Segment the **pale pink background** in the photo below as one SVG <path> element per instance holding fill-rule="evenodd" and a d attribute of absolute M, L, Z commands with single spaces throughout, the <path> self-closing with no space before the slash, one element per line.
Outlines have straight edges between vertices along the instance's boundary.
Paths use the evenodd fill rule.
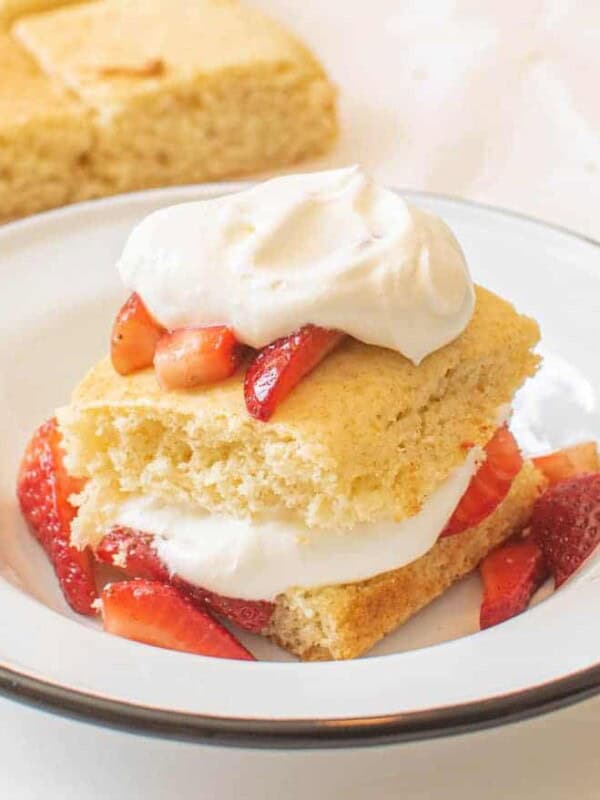
<path fill-rule="evenodd" d="M 400 186 L 454 194 L 522 211 L 572 228 L 600 239 L 600 4 L 597 0 L 320 0 L 254 0 L 257 4 L 289 25 L 312 46 L 339 87 L 342 116 L 342 137 L 336 149 L 322 164 L 362 163 L 383 180 Z"/>

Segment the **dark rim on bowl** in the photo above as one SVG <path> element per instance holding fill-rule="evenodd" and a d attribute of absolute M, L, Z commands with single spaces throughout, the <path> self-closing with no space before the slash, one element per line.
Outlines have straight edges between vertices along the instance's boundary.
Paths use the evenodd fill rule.
<path fill-rule="evenodd" d="M 288 719 L 272 720 L 209 716 L 162 709 L 129 703 L 48 682 L 0 664 L 0 694 L 36 708 L 59 713 L 74 719 L 140 734 L 223 746 L 280 748 L 327 748 L 370 746 L 412 741 L 465 733 L 522 720 L 570 705 L 600 693 L 600 663 L 558 679 L 515 692 L 469 703 L 374 717 L 322 719 Z M 404 195 L 436 198 L 465 206 L 487 210 L 496 214 L 526 221 L 598 247 L 600 242 L 557 224 L 545 222 L 525 214 L 448 195 L 401 189 L 399 193 Z M 5 229 L 26 224 L 30 219 L 9 223 Z M 50 216 L 63 211 L 59 209 L 36 216 Z M 102 199 L 89 202 L 94 205 L 108 201 Z M 193 187 L 177 187 L 178 191 Z"/>
<path fill-rule="evenodd" d="M 248 718 L 225 718 L 176 712 L 126 703 L 52 684 L 0 666 L 0 693 L 39 709 L 53 711 L 72 718 L 134 733 L 184 741 L 199 741 L 207 744 L 253 748 L 308 749 L 371 746 L 457 735 L 522 720 L 569 705 L 592 696 L 600 691 L 600 664 L 562 679 L 498 697 L 460 705 L 440 707 L 418 712 L 400 713 L 374 717 L 299 720 L 295 719 L 267 720 Z"/>

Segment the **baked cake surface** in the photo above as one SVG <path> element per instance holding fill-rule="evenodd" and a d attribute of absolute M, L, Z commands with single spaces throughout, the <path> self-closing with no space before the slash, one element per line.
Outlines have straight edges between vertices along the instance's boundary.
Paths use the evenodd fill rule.
<path fill-rule="evenodd" d="M 82 2 L 87 2 L 91 0 L 0 0 L 0 25 L 8 25 L 17 18 L 24 15 L 54 9 L 71 3 Z"/>
<path fill-rule="evenodd" d="M 89 157 L 90 180 L 81 186 L 81 197 L 160 185 L 194 182 L 273 168 L 323 152 L 336 136 L 335 92 L 315 58 L 296 38 L 262 13 L 232 0 L 103 0 L 23 18 L 14 27 L 15 34 L 45 71 L 74 92 L 95 113 L 95 141 Z"/>
<path fill-rule="evenodd" d="M 92 142 L 92 125 L 85 108 L 69 97 L 60 85 L 40 73 L 33 61 L 24 53 L 7 33 L 0 31 L 0 221 L 51 206 L 67 203 L 75 198 L 83 172 L 83 162 Z"/>
<path fill-rule="evenodd" d="M 75 536 L 90 542 L 104 531 L 103 511 L 127 493 L 151 494 L 159 498 L 237 517 L 285 509 L 311 526 L 350 527 L 359 522 L 412 517 L 452 469 L 464 463 L 466 448 L 486 444 L 499 424 L 499 409 L 511 400 L 516 388 L 535 371 L 538 358 L 531 351 L 538 338 L 538 326 L 492 293 L 478 287 L 475 313 L 465 332 L 453 342 L 429 356 L 418 368 L 396 352 L 348 340 L 296 388 L 267 425 L 248 416 L 243 397 L 243 370 L 227 382 L 189 391 L 161 392 L 151 369 L 122 378 L 115 373 L 108 359 L 96 365 L 76 389 L 70 406 L 58 412 L 72 473 L 92 477 L 75 528 Z"/>

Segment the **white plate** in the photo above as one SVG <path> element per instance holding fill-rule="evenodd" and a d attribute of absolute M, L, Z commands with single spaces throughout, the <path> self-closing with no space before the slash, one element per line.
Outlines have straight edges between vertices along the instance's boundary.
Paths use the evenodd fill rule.
<path fill-rule="evenodd" d="M 0 230 L 0 313 L 4 327 L 0 353 L 0 413 L 4 422 L 0 466 L 0 689 L 11 696 L 92 720 L 163 735 L 257 746 L 331 746 L 434 736 L 526 716 L 588 695 L 600 690 L 600 639 L 596 614 L 600 601 L 600 571 L 595 560 L 558 592 L 515 619 L 485 632 L 476 632 L 480 590 L 476 576 L 461 583 L 377 647 L 369 657 L 346 663 L 295 664 L 258 637 L 243 637 L 263 662 L 256 663 L 216 660 L 155 649 L 107 635 L 69 611 L 40 548 L 27 533 L 14 501 L 14 482 L 20 454 L 31 431 L 65 400 L 86 369 L 106 351 L 110 324 L 122 294 L 113 265 L 130 227 L 149 211 L 168 204 L 240 188 L 230 185 L 180 188 L 129 195 L 64 209 L 7 226 Z M 541 322 L 547 366 L 519 397 L 516 425 L 523 446 L 538 449 L 600 434 L 596 387 L 600 384 L 600 361 L 596 354 L 600 314 L 600 250 L 594 242 L 526 218 L 446 198 L 411 193 L 412 201 L 445 217 L 462 243 L 476 280 L 507 297 Z"/>

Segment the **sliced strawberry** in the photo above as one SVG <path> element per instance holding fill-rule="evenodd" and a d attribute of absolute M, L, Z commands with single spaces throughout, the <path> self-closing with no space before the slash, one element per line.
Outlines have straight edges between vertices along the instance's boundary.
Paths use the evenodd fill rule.
<path fill-rule="evenodd" d="M 237 625 L 241 628 L 254 633 L 260 633 L 266 628 L 272 617 L 275 607 L 273 603 L 267 601 L 249 600 L 222 596 L 192 585 L 176 577 L 172 580 L 181 590 L 188 593 L 199 602 L 204 602 L 214 611 Z"/>
<path fill-rule="evenodd" d="M 152 365 L 156 347 L 165 330 L 151 316 L 138 295 L 133 292 L 118 312 L 113 326 L 111 338 L 111 360 L 116 371 L 123 376 Z"/>
<path fill-rule="evenodd" d="M 277 408 L 300 381 L 311 371 L 341 342 L 345 335 L 341 332 L 322 328 L 312 325 L 306 325 L 290 335 L 279 339 L 260 350 L 249 365 L 245 376 L 244 391 L 247 408 L 251 416 L 262 421 L 267 421 Z"/>
<path fill-rule="evenodd" d="M 189 389 L 200 385 L 214 383 L 230 377 L 237 369 L 242 359 L 243 349 L 230 328 L 223 326 L 214 326 L 194 329 L 180 329 L 164 334 L 159 341 L 154 358 L 154 362 L 157 378 L 162 388 L 167 390 L 180 389 Z"/>
<path fill-rule="evenodd" d="M 536 542 L 531 538 L 517 540 L 512 540 L 489 553 L 480 564 L 479 568 L 484 588 L 484 594 L 480 612 L 480 628 L 483 629 L 500 623 L 524 611 L 528 605 L 533 595 L 546 579 L 549 574 L 542 551 Z"/>
<path fill-rule="evenodd" d="M 593 553 L 600 541 L 600 473 L 593 473 L 564 480 L 550 487 L 535 503 L 531 520 L 531 534 L 542 549 L 549 567 L 554 576 L 557 589 Z"/>
<path fill-rule="evenodd" d="M 130 528 L 115 526 L 104 536 L 95 550 L 95 557 L 100 561 L 123 569 L 126 574 L 131 577 L 166 582 L 170 582 L 170 575 L 166 566 L 159 557 L 153 546 L 153 535 Z"/>
<path fill-rule="evenodd" d="M 153 535 L 129 528 L 115 527 L 104 536 L 95 552 L 98 561 L 122 568 L 128 576 L 168 582 L 202 605 L 207 605 L 215 612 L 225 617 L 243 629 L 259 633 L 268 625 L 274 610 L 274 604 L 267 601 L 255 601 L 224 597 L 191 584 L 177 576 L 171 576 L 166 566 L 159 557 L 153 545 Z"/>
<path fill-rule="evenodd" d="M 551 485 L 561 480 L 582 474 L 600 471 L 600 462 L 596 442 L 590 441 L 562 449 L 543 456 L 539 456 L 532 459 L 533 463 L 547 478 Z"/>
<path fill-rule="evenodd" d="M 66 600 L 74 610 L 82 614 L 91 615 L 97 613 L 92 605 L 97 596 L 91 555 L 88 549 L 81 551 L 70 545 L 70 535 L 71 523 L 76 514 L 76 509 L 69 501 L 70 496 L 82 490 L 84 482 L 69 475 L 64 467 L 61 440 L 56 421 L 53 417 L 35 432 L 27 447 L 20 468 L 17 484 L 17 494 L 21 509 L 30 529 L 43 546 L 53 565 Z"/>
<path fill-rule="evenodd" d="M 480 523 L 484 519 L 491 514 L 507 495 L 514 479 L 521 469 L 523 461 L 519 448 L 513 436 L 506 426 L 501 426 L 485 447 L 486 458 L 473 477 L 467 489 L 443 531 L 441 537 L 457 534 Z"/>
<path fill-rule="evenodd" d="M 130 639 L 163 648 L 222 658 L 254 660 L 252 654 L 238 642 L 234 636 L 207 613 L 196 606 L 184 595 L 172 586 L 160 582 L 138 579 L 108 585 L 102 592 L 102 610 L 104 629 L 108 632 Z"/>

